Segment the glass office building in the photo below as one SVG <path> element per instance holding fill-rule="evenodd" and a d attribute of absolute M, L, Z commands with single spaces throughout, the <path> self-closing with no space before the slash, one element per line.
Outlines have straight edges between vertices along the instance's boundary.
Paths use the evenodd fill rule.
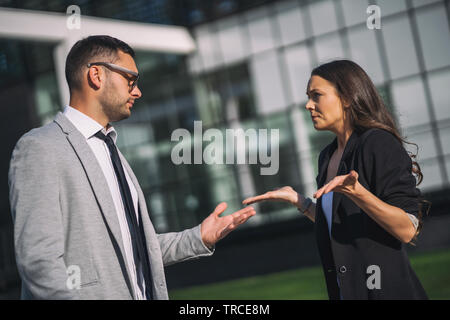
<path fill-rule="evenodd" d="M 198 222 L 220 201 L 227 201 L 231 208 L 238 209 L 243 198 L 289 184 L 300 192 L 310 196 L 314 191 L 318 152 L 333 139 L 331 134 L 315 131 L 306 108 L 306 86 L 311 69 L 318 64 L 336 59 L 350 59 L 356 61 L 367 71 L 395 116 L 405 137 L 419 146 L 418 160 L 425 176 L 420 189 L 425 193 L 449 187 L 450 157 L 450 114 L 448 88 L 450 84 L 450 37 L 447 4 L 443 1 L 376 1 L 381 10 L 381 29 L 368 29 L 367 24 L 369 1 L 314 1 L 307 3 L 296 1 L 280 1 L 191 27 L 198 51 L 188 57 L 147 54 L 138 55 L 137 61 L 143 75 L 143 97 L 129 120 L 119 124 L 122 147 L 136 170 L 147 195 L 155 224 L 161 230 L 181 229 Z M 176 128 L 185 128 L 193 132 L 194 120 L 201 120 L 204 128 L 256 128 L 279 129 L 280 165 L 278 175 L 260 175 L 260 165 L 174 165 L 170 157 L 174 143 L 170 135 Z M 261 214 L 248 225 L 269 223 L 274 220 L 295 218 L 298 213 L 282 205 L 266 204 L 259 207 Z M 413 146 L 407 148 L 415 153 L 417 149 Z"/>
<path fill-rule="evenodd" d="M 227 201 L 229 213 L 242 207 L 241 200 L 288 184 L 308 197 L 316 190 L 317 160 L 320 150 L 334 139 L 331 133 L 315 131 L 306 109 L 306 86 L 311 70 L 321 63 L 337 59 L 350 59 L 361 65 L 373 80 L 389 108 L 393 113 L 406 140 L 418 144 L 418 160 L 425 178 L 420 186 L 423 193 L 430 194 L 450 189 L 450 57 L 449 0 L 411 0 L 225 1 L 162 1 L 78 1 L 82 14 L 123 20 L 186 26 L 194 39 L 198 50 L 188 55 L 168 54 L 137 50 L 136 63 L 142 76 L 139 85 L 143 95 L 134 105 L 131 118 L 114 125 L 118 132 L 118 145 L 133 168 L 143 189 L 155 228 L 160 232 L 181 230 L 199 223 L 222 201 Z M 25 40 L 2 39 L 0 34 L 0 98 L 4 105 L 3 130 L 5 136 L 12 137 L 8 147 L 11 151 L 19 136 L 29 129 L 49 122 L 62 108 L 51 44 Z M 170 155 L 177 142 L 170 140 L 175 129 L 183 128 L 194 134 L 194 121 L 202 121 L 203 129 L 279 129 L 279 172 L 275 175 L 260 175 L 261 164 L 174 164 Z M 265 203 L 258 206 L 258 214 L 242 227 L 255 228 L 281 220 L 299 219 L 298 211 L 281 203 Z M 10 249 L 11 231 L 8 214 L 3 214 L 2 220 L 3 270 L 12 269 L 14 256 Z M 20 8 L 64 12 L 68 4 L 62 1 L 24 1 Z M 381 29 L 370 29 L 366 23 L 370 15 L 366 9 L 371 5 L 377 5 L 381 11 Z M 2 154 L 2 171 L 7 172 L 10 154 Z M 0 6 L 17 7 L 16 2 L 0 1 Z M 3 199 L 2 211 L 9 213 L 8 200 Z M 192 147 L 202 141 L 191 139 Z M 3 193 L 7 195 L 7 186 L 3 185 Z M 415 154 L 415 147 L 406 147 Z M 246 149 L 249 155 L 256 150 Z"/>

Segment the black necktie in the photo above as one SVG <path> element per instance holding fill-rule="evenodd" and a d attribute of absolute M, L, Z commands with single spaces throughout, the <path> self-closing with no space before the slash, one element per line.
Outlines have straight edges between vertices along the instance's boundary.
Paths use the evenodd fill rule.
<path fill-rule="evenodd" d="M 141 266 L 146 288 L 146 298 L 151 299 L 152 282 L 151 279 L 150 266 L 148 258 L 146 243 L 140 216 L 139 217 L 140 223 L 138 223 L 129 186 L 121 163 L 117 149 L 112 139 L 109 135 L 105 135 L 100 131 L 94 135 L 105 142 L 109 149 L 115 173 L 117 177 L 125 211 L 133 248 L 133 253 L 135 262 L 137 269 L 136 271 L 139 284 L 139 266 Z"/>

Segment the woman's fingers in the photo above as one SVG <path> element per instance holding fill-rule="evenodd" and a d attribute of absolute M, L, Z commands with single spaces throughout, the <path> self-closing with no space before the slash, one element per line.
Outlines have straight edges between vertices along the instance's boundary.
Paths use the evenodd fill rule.
<path fill-rule="evenodd" d="M 253 197 L 246 198 L 242 203 L 245 205 L 250 204 L 261 201 L 267 200 L 282 201 L 293 202 L 297 196 L 297 194 L 291 187 L 288 186 L 275 190 L 267 192 L 264 194 Z"/>
<path fill-rule="evenodd" d="M 317 190 L 315 194 L 312 196 L 315 198 L 320 198 L 322 195 L 332 191 L 335 190 L 338 192 L 342 191 L 346 186 L 350 186 L 355 184 L 357 181 L 359 176 L 357 172 L 353 170 L 348 174 L 346 175 L 337 176 L 330 181 L 321 188 Z"/>
<path fill-rule="evenodd" d="M 245 199 L 242 203 L 245 205 L 251 204 L 256 202 L 263 201 L 269 199 L 267 193 L 264 194 L 253 197 L 252 197 Z"/>

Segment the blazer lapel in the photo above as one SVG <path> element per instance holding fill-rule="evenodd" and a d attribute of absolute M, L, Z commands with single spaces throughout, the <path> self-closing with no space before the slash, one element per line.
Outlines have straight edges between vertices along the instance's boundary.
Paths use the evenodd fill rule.
<path fill-rule="evenodd" d="M 120 250 L 124 263 L 126 267 L 129 285 L 130 290 L 133 292 L 133 296 L 135 295 L 133 287 L 130 280 L 130 270 L 125 258 L 126 257 L 119 223 L 116 211 L 112 197 L 107 186 L 107 182 L 102 170 L 94 154 L 89 146 L 86 142 L 85 138 L 61 112 L 59 112 L 54 120 L 62 129 L 67 135 L 67 139 L 72 146 L 80 161 L 85 171 L 104 218 Z"/>

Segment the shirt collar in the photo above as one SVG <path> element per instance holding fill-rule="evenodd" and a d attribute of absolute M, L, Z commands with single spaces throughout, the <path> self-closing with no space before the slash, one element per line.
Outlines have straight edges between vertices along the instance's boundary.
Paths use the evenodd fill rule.
<path fill-rule="evenodd" d="M 76 109 L 70 106 L 66 106 L 66 107 L 63 113 L 81 133 L 87 140 L 91 138 L 99 131 L 106 135 L 110 134 L 110 136 L 113 140 L 116 144 L 117 137 L 117 133 L 113 126 L 108 123 L 108 129 L 106 129 L 100 124 L 96 121 L 90 117 Z"/>

